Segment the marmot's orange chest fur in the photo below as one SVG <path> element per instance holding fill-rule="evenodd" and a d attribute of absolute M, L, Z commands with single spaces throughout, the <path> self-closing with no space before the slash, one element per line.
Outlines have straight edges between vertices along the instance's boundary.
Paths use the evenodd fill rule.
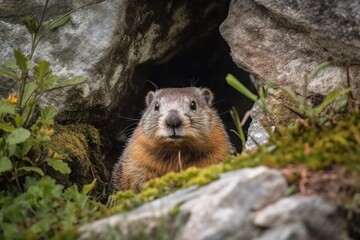
<path fill-rule="evenodd" d="M 173 88 L 161 89 L 154 92 L 150 91 L 146 97 L 146 103 L 147 107 L 139 123 L 122 154 L 115 166 L 112 175 L 112 187 L 114 191 L 131 189 L 140 191 L 148 180 L 161 176 L 171 171 L 178 172 L 191 166 L 203 167 L 223 161 L 227 155 L 231 154 L 232 148 L 222 123 L 215 109 L 212 108 L 213 100 L 213 94 L 208 88 L 201 88 L 189 87 L 187 88 Z"/>

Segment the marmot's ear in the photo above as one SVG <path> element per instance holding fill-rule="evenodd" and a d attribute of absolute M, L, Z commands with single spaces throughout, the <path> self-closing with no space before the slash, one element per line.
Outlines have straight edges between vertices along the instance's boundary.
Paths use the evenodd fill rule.
<path fill-rule="evenodd" d="M 204 98 L 207 104 L 211 107 L 213 104 L 214 96 L 210 89 L 206 88 L 202 88 L 201 90 L 201 94 Z"/>
<path fill-rule="evenodd" d="M 150 104 L 151 105 L 152 102 L 154 98 L 154 93 L 155 95 L 154 91 L 149 91 L 147 95 L 145 100 L 147 108 Z"/>

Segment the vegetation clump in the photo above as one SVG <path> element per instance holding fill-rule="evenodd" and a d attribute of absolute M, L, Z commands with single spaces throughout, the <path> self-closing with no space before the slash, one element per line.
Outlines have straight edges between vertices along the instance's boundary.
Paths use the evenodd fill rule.
<path fill-rule="evenodd" d="M 33 178 L 28 177 L 26 180 L 24 193 L 17 196 L 13 194 L 9 195 L 4 192 L 0 192 L 0 233 L 1 239 L 47 239 L 56 236 L 60 239 L 74 239 L 77 233 L 74 225 L 88 222 L 101 212 L 101 205 L 90 201 L 86 195 L 79 192 L 75 185 L 66 189 L 61 185 L 55 183 L 55 180 L 47 176 L 37 181 Z"/>
<path fill-rule="evenodd" d="M 40 100 L 46 93 L 67 87 L 78 85 L 87 79 L 82 76 L 75 76 L 69 79 L 63 80 L 53 73 L 49 62 L 45 60 L 33 61 L 34 52 L 43 36 L 52 29 L 58 28 L 69 20 L 69 15 L 73 10 L 43 26 L 44 17 L 49 0 L 46 1 L 40 20 L 35 16 L 24 17 L 23 21 L 31 37 L 31 48 L 28 54 L 19 49 L 14 50 L 14 59 L 6 61 L 4 68 L 0 68 L 0 75 L 13 84 L 7 98 L 4 96 L 0 97 L 0 239 L 48 239 L 55 236 L 67 238 L 75 238 L 76 231 L 74 226 L 88 221 L 101 213 L 102 205 L 89 199 L 88 194 L 95 187 L 98 171 L 91 165 L 99 163 L 101 159 L 99 134 L 96 129 L 84 126 L 80 127 L 68 126 L 68 132 L 73 130 L 73 134 L 65 134 L 65 127 L 55 127 L 56 108 L 50 105 L 40 106 Z M 73 175 L 83 169 L 76 169 L 71 159 L 74 155 L 82 159 L 81 164 L 87 165 L 89 171 L 83 181 L 80 181 L 81 192 L 73 183 L 77 177 Z M 74 145 L 80 148 L 70 151 L 69 142 L 65 145 L 65 141 L 56 141 L 51 138 L 60 139 L 62 133 L 74 141 L 81 141 Z M 63 182 L 68 188 L 56 183 L 52 175 L 59 181 L 73 177 L 72 181 Z M 103 191 L 104 187 L 98 183 L 98 187 Z"/>
<path fill-rule="evenodd" d="M 103 161 L 103 157 L 101 149 L 100 135 L 98 130 L 92 126 L 84 124 L 71 124 L 69 125 L 57 125 L 55 128 L 56 133 L 51 140 L 51 144 L 57 149 L 61 149 L 63 155 L 66 155 L 72 161 L 68 161 L 69 166 L 72 171 L 68 174 L 65 175 L 55 171 L 49 171 L 50 176 L 58 181 L 56 182 L 68 187 L 75 183 L 80 188 L 96 179 L 96 184 L 91 193 L 92 196 L 101 197 L 105 196 L 106 183 L 102 181 L 106 179 L 105 174 L 105 168 Z"/>

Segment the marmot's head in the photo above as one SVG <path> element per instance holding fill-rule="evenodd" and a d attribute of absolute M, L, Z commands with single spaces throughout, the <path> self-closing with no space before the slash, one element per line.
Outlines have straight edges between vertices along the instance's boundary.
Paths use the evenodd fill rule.
<path fill-rule="evenodd" d="M 145 135 L 152 139 L 162 141 L 165 143 L 169 143 L 180 144 L 184 142 L 188 142 L 200 140 L 206 141 L 211 135 L 214 130 L 217 114 L 212 107 L 214 97 L 212 93 L 209 89 L 205 88 L 187 87 L 189 88 L 167 88 L 149 92 L 146 97 L 146 103 L 147 107 L 141 120 L 140 125 Z"/>

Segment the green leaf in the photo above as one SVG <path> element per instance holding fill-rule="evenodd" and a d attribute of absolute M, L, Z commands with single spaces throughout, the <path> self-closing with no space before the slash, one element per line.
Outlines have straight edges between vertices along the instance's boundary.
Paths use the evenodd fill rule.
<path fill-rule="evenodd" d="M 55 85 L 59 78 L 59 77 L 55 75 L 50 74 L 46 76 L 43 79 L 43 80 L 40 85 L 40 88 L 42 92 L 45 92 L 50 89 Z"/>
<path fill-rule="evenodd" d="M 264 101 L 265 101 L 266 95 L 266 93 L 263 87 L 261 85 L 259 88 L 258 95 L 259 93 L 259 98 L 263 100 Z"/>
<path fill-rule="evenodd" d="M 19 70 L 19 66 L 16 64 L 16 60 L 14 59 L 10 59 L 12 60 L 7 60 L 4 65 L 8 68 L 15 71 L 15 70 Z M 32 69 L 34 65 L 34 63 L 29 59 L 27 59 L 26 66 L 27 64 L 27 69 Z"/>
<path fill-rule="evenodd" d="M 24 143 L 21 148 L 21 155 L 23 159 L 24 159 L 26 155 L 32 148 L 34 144 L 34 142 L 32 138 L 28 138 Z"/>
<path fill-rule="evenodd" d="M 59 159 L 51 158 L 49 158 L 45 161 L 47 161 L 48 165 L 52 167 L 54 170 L 58 171 L 63 174 L 67 174 L 71 173 L 71 170 L 67 163 L 66 164 L 63 160 Z"/>
<path fill-rule="evenodd" d="M 76 76 L 70 79 L 65 80 L 59 84 L 54 87 L 53 89 L 63 88 L 79 84 L 85 81 L 86 79 L 86 77 L 82 76 Z"/>
<path fill-rule="evenodd" d="M 348 93 L 351 92 L 352 88 L 350 87 L 348 88 L 339 90 L 335 90 L 329 93 L 322 102 L 321 104 L 314 108 L 315 113 L 318 114 L 322 112 L 326 107 L 335 101 L 338 97 Z"/>
<path fill-rule="evenodd" d="M 302 101 L 291 87 L 287 86 L 283 87 L 280 87 L 281 91 L 286 94 L 289 99 L 290 100 L 294 103 L 302 105 L 303 101 Z"/>
<path fill-rule="evenodd" d="M 11 145 L 21 143 L 25 141 L 30 137 L 31 133 L 29 130 L 22 128 L 17 128 L 8 135 L 6 140 L 10 146 Z"/>
<path fill-rule="evenodd" d="M 24 92 L 22 101 L 21 106 L 23 108 L 27 102 L 30 97 L 34 92 L 37 88 L 37 86 L 36 82 L 30 82 L 26 84 L 24 88 Z"/>
<path fill-rule="evenodd" d="M 229 73 L 226 77 L 226 79 L 227 83 L 238 91 L 251 100 L 255 102 L 257 101 L 258 97 L 250 91 L 239 81 L 232 75 L 230 74 Z"/>
<path fill-rule="evenodd" d="M 18 169 L 20 170 L 18 171 L 23 170 L 29 172 L 35 172 L 39 174 L 40 176 L 44 176 L 44 173 L 42 169 L 38 167 L 29 166 L 25 166 Z"/>
<path fill-rule="evenodd" d="M 21 127 L 23 123 L 23 119 L 20 114 L 16 113 L 15 117 L 14 118 L 15 123 L 16 127 Z"/>
<path fill-rule="evenodd" d="M 0 129 L 6 132 L 10 132 L 15 130 L 15 127 L 11 124 L 6 122 L 0 121 Z"/>
<path fill-rule="evenodd" d="M 17 151 L 17 146 L 19 145 L 15 145 L 15 144 L 13 145 L 9 145 L 8 148 L 8 156 L 18 156 Z"/>
<path fill-rule="evenodd" d="M 234 107 L 230 110 L 230 114 L 232 118 L 236 128 L 236 131 L 232 129 L 230 131 L 234 132 L 239 138 L 241 140 L 243 149 L 245 149 L 245 147 L 246 141 L 244 132 L 242 126 L 240 118 L 236 109 Z"/>
<path fill-rule="evenodd" d="M 88 194 L 95 186 L 97 180 L 96 178 L 89 184 L 87 184 L 83 186 L 82 193 L 86 195 L 88 195 Z"/>
<path fill-rule="evenodd" d="M 2 75 L 9 78 L 17 80 L 21 80 L 20 79 L 15 72 L 9 70 L 1 69 L 0 70 L 0 75 Z"/>
<path fill-rule="evenodd" d="M 64 16 L 60 16 L 58 17 L 48 25 L 49 30 L 50 29 L 54 29 L 63 25 L 67 22 L 69 21 L 70 17 L 71 16 L 65 15 Z"/>
<path fill-rule="evenodd" d="M 28 31 L 32 36 L 36 34 L 38 32 L 39 28 L 39 23 L 36 17 L 37 16 L 25 16 L 22 20 L 24 25 L 25 25 Z"/>
<path fill-rule="evenodd" d="M 32 69 L 34 66 L 35 65 L 34 62 L 33 62 L 30 60 L 28 60 L 27 63 L 27 67 L 28 69 Z"/>
<path fill-rule="evenodd" d="M 325 69 L 326 67 L 330 65 L 330 62 L 329 61 L 325 61 L 323 62 L 314 69 L 310 74 L 308 78 L 310 80 L 314 78 L 319 74 L 321 70 Z"/>
<path fill-rule="evenodd" d="M 41 110 L 41 114 L 38 120 L 40 122 L 44 124 L 53 124 L 55 115 L 57 114 L 57 111 L 55 107 L 53 106 L 46 106 Z"/>
<path fill-rule="evenodd" d="M 21 71 L 26 72 L 28 70 L 27 66 L 27 62 L 28 60 L 26 56 L 22 53 L 21 49 L 17 49 L 19 50 L 14 50 L 14 54 L 16 62 L 16 65 L 18 65 Z"/>
<path fill-rule="evenodd" d="M 11 160 L 7 157 L 1 157 L 0 160 L 0 173 L 3 172 L 5 172 L 11 170 L 13 167 Z"/>
<path fill-rule="evenodd" d="M 18 70 L 19 68 L 19 67 L 16 63 L 15 59 L 12 59 L 5 61 L 4 65 L 8 68 L 12 70 Z"/>
<path fill-rule="evenodd" d="M 4 100 L 0 102 L 0 114 L 9 114 L 14 115 L 15 113 L 15 107 L 14 105 L 10 103 L 5 100 Z"/>
<path fill-rule="evenodd" d="M 22 124 L 27 124 L 25 123 L 26 119 L 31 119 L 30 113 L 31 115 L 31 109 L 32 109 L 31 107 L 33 103 L 34 99 L 30 99 L 28 104 L 26 105 L 25 106 L 21 115 Z M 21 124 L 20 126 L 22 126 Z"/>
<path fill-rule="evenodd" d="M 50 65 L 46 60 L 41 60 L 38 65 L 39 66 L 35 66 L 34 69 L 35 76 L 37 77 L 36 81 L 39 85 L 40 84 L 42 80 L 47 74 L 51 72 Z"/>

